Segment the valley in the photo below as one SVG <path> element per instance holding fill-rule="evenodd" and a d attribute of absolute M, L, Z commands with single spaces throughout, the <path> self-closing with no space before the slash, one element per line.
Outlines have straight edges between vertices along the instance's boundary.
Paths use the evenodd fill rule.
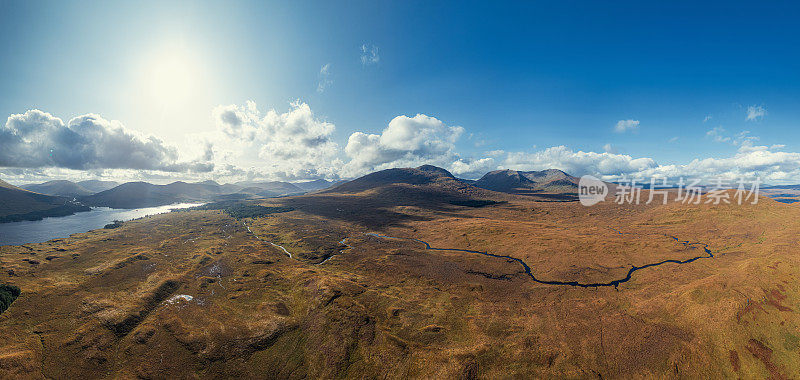
<path fill-rule="evenodd" d="M 367 175 L 345 186 L 305 195 L 220 204 L 137 219 L 114 229 L 102 229 L 44 243 L 0 247 L 1 280 L 20 288 L 22 293 L 0 317 L 0 371 L 7 376 L 59 378 L 88 376 L 157 378 L 168 377 L 391 378 L 696 377 L 790 378 L 799 371 L 798 259 L 795 253 L 798 208 L 765 198 L 756 205 L 687 205 L 671 202 L 665 205 L 619 205 L 609 201 L 587 208 L 576 202 L 549 202 L 535 196 L 495 192 L 470 186 L 435 168 L 423 167 Z"/>

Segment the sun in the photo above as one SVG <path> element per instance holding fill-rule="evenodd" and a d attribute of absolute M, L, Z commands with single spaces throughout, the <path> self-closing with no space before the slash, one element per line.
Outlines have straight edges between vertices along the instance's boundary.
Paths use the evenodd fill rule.
<path fill-rule="evenodd" d="M 202 80 L 201 71 L 196 61 L 186 54 L 180 51 L 168 51 L 153 58 L 147 71 L 146 77 L 148 85 L 147 94 L 156 104 L 164 107 L 189 103 L 196 96 L 198 88 L 197 84 Z"/>

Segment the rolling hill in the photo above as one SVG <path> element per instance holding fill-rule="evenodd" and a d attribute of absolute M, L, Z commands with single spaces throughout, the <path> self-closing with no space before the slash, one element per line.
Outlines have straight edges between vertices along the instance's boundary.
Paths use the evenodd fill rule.
<path fill-rule="evenodd" d="M 489 172 L 473 184 L 474 186 L 490 190 L 502 192 L 519 194 L 532 193 L 573 193 L 577 191 L 578 179 L 558 169 L 551 169 L 540 171 L 519 171 L 506 169 Z"/>
<path fill-rule="evenodd" d="M 462 189 L 470 186 L 458 180 L 449 172 L 445 169 L 430 165 L 425 165 L 415 168 L 395 168 L 378 171 L 324 190 L 323 193 L 355 193 L 370 190 L 384 186 L 395 184 L 418 185 L 431 185 L 443 188 Z"/>
<path fill-rule="evenodd" d="M 764 199 L 756 205 L 660 203 L 634 206 L 605 201 L 588 208 L 576 202 L 540 202 L 533 196 L 509 194 L 467 186 L 439 168 L 423 167 L 375 172 L 328 191 L 242 203 L 239 213 L 217 208 L 162 214 L 127 222 L 115 229 L 102 229 L 44 243 L 0 247 L 0 260 L 9 282 L 22 293 L 0 317 L 0 377 L 5 378 L 593 378 L 795 378 L 800 368 L 800 317 L 798 313 L 800 258 L 793 252 L 800 223 L 800 208 Z M 480 208 L 451 202 L 470 199 L 498 201 Z"/>
<path fill-rule="evenodd" d="M 294 185 L 300 188 L 305 191 L 313 191 L 322 190 L 332 186 L 334 182 L 323 179 L 317 179 L 317 180 L 302 182 L 294 183 Z"/>
<path fill-rule="evenodd" d="M 27 220 L 39 220 L 45 217 L 70 215 L 76 212 L 89 211 L 89 207 L 71 202 L 70 199 L 36 193 L 11 185 L 4 181 L 0 180 L 0 222 L 7 222 Z"/>
<path fill-rule="evenodd" d="M 78 184 L 67 180 L 55 180 L 37 184 L 22 185 L 21 188 L 34 192 L 47 195 L 71 197 L 79 197 L 93 194 L 94 192 L 85 188 Z"/>
<path fill-rule="evenodd" d="M 119 185 L 121 183 L 114 181 L 92 180 L 85 180 L 83 181 L 76 182 L 76 184 L 89 191 L 93 193 L 104 191 L 110 189 Z"/>
<path fill-rule="evenodd" d="M 79 198 L 81 202 L 93 206 L 100 206 L 116 208 L 135 208 L 159 206 L 182 202 L 210 201 L 220 199 L 259 197 L 273 197 L 291 194 L 305 193 L 303 189 L 286 182 L 244 182 L 221 185 L 211 180 L 194 183 L 179 181 L 164 185 L 157 185 L 144 182 L 129 182 L 101 192 Z"/>

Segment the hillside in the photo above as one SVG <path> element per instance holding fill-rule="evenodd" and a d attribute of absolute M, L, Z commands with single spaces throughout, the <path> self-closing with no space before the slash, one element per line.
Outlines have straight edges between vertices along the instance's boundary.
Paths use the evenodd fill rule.
<path fill-rule="evenodd" d="M 324 179 L 316 179 L 318 180 L 302 182 L 294 183 L 294 185 L 300 188 L 305 191 L 313 191 L 322 190 L 332 186 L 335 183 Z"/>
<path fill-rule="evenodd" d="M 540 171 L 519 171 L 506 169 L 493 171 L 486 174 L 481 178 L 473 183 L 474 186 L 490 190 L 502 192 L 519 194 L 536 193 L 576 193 L 579 179 L 559 170 L 555 169 L 551 169 Z"/>
<path fill-rule="evenodd" d="M 16 187 L 0 180 L 0 222 L 6 222 L 26 220 L 39 220 L 45 217 L 70 215 L 76 212 L 85 211 L 89 211 L 88 207 L 70 202 L 67 198 L 52 196 L 36 193 Z"/>
<path fill-rule="evenodd" d="M 178 181 L 165 185 L 156 185 L 144 182 L 129 182 L 92 195 L 80 197 L 80 201 L 88 205 L 118 208 L 134 208 L 158 206 L 182 202 L 209 201 L 226 198 L 230 199 L 245 198 L 252 196 L 263 197 L 273 197 L 305 192 L 304 190 L 287 182 L 244 182 L 221 185 L 213 181 L 207 181 L 192 183 Z"/>
<path fill-rule="evenodd" d="M 110 189 L 119 185 L 119 182 L 114 181 L 92 180 L 85 180 L 76 182 L 76 184 L 89 191 L 92 193 L 96 193 Z"/>
<path fill-rule="evenodd" d="M 67 180 L 53 180 L 55 181 L 50 181 L 39 184 L 32 184 L 21 186 L 24 189 L 37 193 L 56 196 L 73 197 L 78 197 L 93 194 L 94 192 L 85 188 L 78 184 Z"/>
<path fill-rule="evenodd" d="M 294 184 L 288 182 L 276 181 L 257 182 L 249 181 L 235 182 L 235 185 L 242 187 L 240 191 L 249 192 L 264 196 L 275 196 L 304 193 L 306 190 Z"/>
<path fill-rule="evenodd" d="M 800 224 L 800 208 L 765 199 L 756 205 L 686 205 L 678 202 L 636 206 L 604 202 L 588 209 L 576 202 L 538 202 L 532 197 L 484 191 L 484 195 L 504 196 L 507 201 L 476 208 L 448 202 L 461 193 L 450 189 L 448 175 L 436 169 L 421 168 L 380 173 L 355 183 L 373 185 L 360 192 L 326 192 L 245 203 L 236 214 L 223 210 L 193 210 L 154 216 L 48 243 L 0 247 L 0 263 L 8 275 L 4 280 L 22 291 L 0 318 L 0 377 L 73 378 L 246 378 L 791 378 L 800 371 L 800 317 L 798 313 L 800 260 L 792 250 Z"/>
<path fill-rule="evenodd" d="M 94 206 L 102 206 L 116 208 L 134 208 L 158 206 L 175 203 L 208 200 L 218 193 L 216 187 L 208 184 L 198 183 L 188 183 L 179 181 L 166 185 L 156 185 L 144 182 L 128 182 L 108 190 L 80 198 L 81 202 Z"/>
<path fill-rule="evenodd" d="M 454 190 L 463 189 L 470 186 L 458 180 L 449 172 L 445 169 L 430 165 L 425 165 L 415 168 L 395 168 L 378 171 L 350 181 L 334 186 L 323 191 L 323 193 L 353 193 L 376 189 L 385 186 L 397 184 L 414 185 L 428 185 L 440 188 L 448 188 Z"/>

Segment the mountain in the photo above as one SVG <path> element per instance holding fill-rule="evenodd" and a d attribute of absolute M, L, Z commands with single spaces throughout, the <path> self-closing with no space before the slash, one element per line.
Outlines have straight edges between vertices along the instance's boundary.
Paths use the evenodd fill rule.
<path fill-rule="evenodd" d="M 306 190 L 291 183 L 279 181 L 253 182 L 254 181 L 241 181 L 234 184 L 242 187 L 242 191 L 246 189 L 250 192 L 260 195 L 267 196 L 277 196 L 304 193 Z"/>
<path fill-rule="evenodd" d="M 502 192 L 519 194 L 536 193 L 573 193 L 577 191 L 578 179 L 560 170 L 555 169 L 551 169 L 540 171 L 519 171 L 506 169 L 493 171 L 486 174 L 472 185 L 489 190 Z"/>
<path fill-rule="evenodd" d="M 323 179 L 316 179 L 318 180 L 294 183 L 294 185 L 306 191 L 313 191 L 325 189 L 332 186 L 334 182 Z"/>
<path fill-rule="evenodd" d="M 23 189 L 38 193 L 47 195 L 71 197 L 78 197 L 93 194 L 94 192 L 74 182 L 66 180 L 55 180 L 37 184 L 30 184 L 21 186 Z"/>
<path fill-rule="evenodd" d="M 89 207 L 73 202 L 68 198 L 46 195 L 33 192 L 14 186 L 0 180 L 0 222 L 6 222 L 26 220 L 39 220 L 45 217 L 70 215 L 76 212 L 85 211 L 89 211 Z"/>
<path fill-rule="evenodd" d="M 420 185 L 434 185 L 440 187 L 449 187 L 455 189 L 462 188 L 468 186 L 457 179 L 449 172 L 445 169 L 430 165 L 423 165 L 416 168 L 395 168 L 378 171 L 327 189 L 322 193 L 354 193 L 369 190 L 383 186 L 395 184 Z"/>
<path fill-rule="evenodd" d="M 179 181 L 164 185 L 156 185 L 144 182 L 129 182 L 101 192 L 79 198 L 83 203 L 94 206 L 102 206 L 116 208 L 130 208 L 151 207 L 182 202 L 193 202 L 223 199 L 257 197 L 273 197 L 306 192 L 302 189 L 287 182 L 244 182 L 221 185 L 211 180 L 194 183 Z"/>
<path fill-rule="evenodd" d="M 88 190 L 92 193 L 96 193 L 110 189 L 119 185 L 121 183 L 114 181 L 92 180 L 86 180 L 82 181 L 76 182 L 76 184 L 87 190 Z"/>
<path fill-rule="evenodd" d="M 94 206 L 102 206 L 116 208 L 134 208 L 160 206 L 174 203 L 209 200 L 219 193 L 219 185 L 214 186 L 207 183 L 188 183 L 179 181 L 164 185 L 156 185 L 145 182 L 128 182 L 108 190 L 80 198 L 81 202 Z"/>

